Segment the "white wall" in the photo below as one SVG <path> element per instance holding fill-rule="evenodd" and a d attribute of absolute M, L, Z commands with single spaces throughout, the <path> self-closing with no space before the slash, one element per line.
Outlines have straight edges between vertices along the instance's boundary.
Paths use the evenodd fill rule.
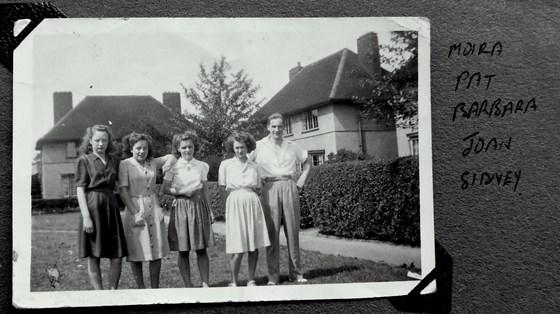
<path fill-rule="evenodd" d="M 62 181 L 61 176 L 64 174 L 75 174 L 75 168 L 76 158 L 66 158 L 66 143 L 47 143 L 42 146 L 41 155 L 42 161 L 41 165 L 42 169 L 41 179 L 42 195 L 43 198 L 48 199 L 62 198 L 64 197 L 62 189 Z"/>

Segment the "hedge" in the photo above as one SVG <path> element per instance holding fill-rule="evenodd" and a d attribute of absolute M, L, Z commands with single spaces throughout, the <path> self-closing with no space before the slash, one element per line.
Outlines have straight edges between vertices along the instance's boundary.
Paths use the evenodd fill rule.
<path fill-rule="evenodd" d="M 32 199 L 32 213 L 35 214 L 60 213 L 63 213 L 73 211 L 79 211 L 79 207 L 78 202 L 76 198 L 65 198 L 63 199 Z"/>
<path fill-rule="evenodd" d="M 417 157 L 404 157 L 391 162 L 383 162 L 371 160 L 327 164 L 312 168 L 304 187 L 300 192 L 300 200 L 302 216 L 301 224 L 303 228 L 314 226 L 323 234 L 365 239 L 373 239 L 403 244 L 419 245 L 419 182 L 418 161 Z"/>

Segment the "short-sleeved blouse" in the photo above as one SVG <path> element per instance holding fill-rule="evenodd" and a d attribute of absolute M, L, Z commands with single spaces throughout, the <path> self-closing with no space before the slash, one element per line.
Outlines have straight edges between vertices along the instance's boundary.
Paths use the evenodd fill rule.
<path fill-rule="evenodd" d="M 164 180 L 172 182 L 172 187 L 179 189 L 187 188 L 195 190 L 203 181 L 207 181 L 207 178 L 209 167 L 207 163 L 197 160 L 194 158 L 188 161 L 180 157 L 177 162 L 165 173 Z"/>
<path fill-rule="evenodd" d="M 283 139 L 281 148 L 278 153 L 275 150 L 275 144 L 271 142 L 270 136 L 268 136 L 256 142 L 256 149 L 249 154 L 249 160 L 258 163 L 263 177 L 271 177 L 289 175 L 293 175 L 296 171 L 296 162 L 304 163 L 308 157 L 307 151 L 302 149 L 297 143 L 289 140 Z"/>
<path fill-rule="evenodd" d="M 244 163 L 240 162 L 236 157 L 230 159 L 222 161 L 219 168 L 219 177 L 218 184 L 221 186 L 225 186 L 227 191 L 240 189 L 243 188 L 261 188 L 261 178 L 259 166 L 254 162 L 248 160 Z"/>
<path fill-rule="evenodd" d="M 133 157 L 131 157 L 122 161 L 119 167 L 119 187 L 129 187 L 129 192 L 131 197 L 150 195 L 156 193 L 156 187 L 157 171 L 165 161 L 164 157 L 154 158 L 145 162 L 144 167 Z"/>
<path fill-rule="evenodd" d="M 101 158 L 91 152 L 90 154 L 82 155 L 78 158 L 75 176 L 75 186 L 84 188 L 86 192 L 91 189 L 114 190 L 116 181 L 117 181 L 120 161 L 116 158 L 108 154 L 105 156 L 106 160 L 106 165 L 102 162 Z"/>

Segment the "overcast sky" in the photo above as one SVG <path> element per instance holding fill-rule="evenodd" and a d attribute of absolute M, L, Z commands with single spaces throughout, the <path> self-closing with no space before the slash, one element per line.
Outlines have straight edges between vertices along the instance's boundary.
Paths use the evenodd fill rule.
<path fill-rule="evenodd" d="M 299 62 L 304 66 L 342 49 L 347 48 L 356 52 L 356 38 L 370 31 L 378 33 L 379 44 L 389 43 L 391 30 L 401 30 L 407 24 L 384 18 L 271 19 L 152 19 L 106 20 L 92 19 L 61 19 L 44 21 L 26 40 L 33 40 L 32 80 L 33 100 L 33 141 L 39 140 L 53 125 L 52 93 L 58 91 L 70 91 L 73 95 L 73 105 L 77 105 L 86 95 L 151 95 L 161 102 L 162 92 L 181 92 L 182 110 L 190 110 L 181 85 L 195 86 L 200 63 L 209 66 L 222 55 L 232 64 L 232 71 L 244 70 L 261 87 L 257 98 L 268 100 L 288 82 L 288 71 Z M 14 70 L 19 71 L 17 63 Z"/>

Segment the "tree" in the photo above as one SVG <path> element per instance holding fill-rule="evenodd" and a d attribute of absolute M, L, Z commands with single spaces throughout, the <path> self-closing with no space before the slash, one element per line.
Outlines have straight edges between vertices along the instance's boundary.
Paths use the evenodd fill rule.
<path fill-rule="evenodd" d="M 382 75 L 374 76 L 362 73 L 363 77 L 362 84 L 371 88 L 372 92 L 371 97 L 355 97 L 354 99 L 360 106 L 359 110 L 362 116 L 366 118 L 379 118 L 391 121 L 396 120 L 399 127 L 417 127 L 418 99 L 418 33 L 415 31 L 397 31 L 392 33 L 391 44 L 380 46 L 381 63 L 385 64 L 391 70 Z"/>
<path fill-rule="evenodd" d="M 187 98 L 195 109 L 195 113 L 186 113 L 185 117 L 189 121 L 201 140 L 201 146 L 200 153 L 202 157 L 212 155 L 223 155 L 225 151 L 223 144 L 231 132 L 238 130 L 244 130 L 249 132 L 260 127 L 250 118 L 260 105 L 263 100 L 256 100 L 256 94 L 260 87 L 254 84 L 245 72 L 241 70 L 235 73 L 230 73 L 232 67 L 223 56 L 215 62 L 209 72 L 204 65 L 200 64 L 199 80 L 194 87 L 183 87 Z"/>

